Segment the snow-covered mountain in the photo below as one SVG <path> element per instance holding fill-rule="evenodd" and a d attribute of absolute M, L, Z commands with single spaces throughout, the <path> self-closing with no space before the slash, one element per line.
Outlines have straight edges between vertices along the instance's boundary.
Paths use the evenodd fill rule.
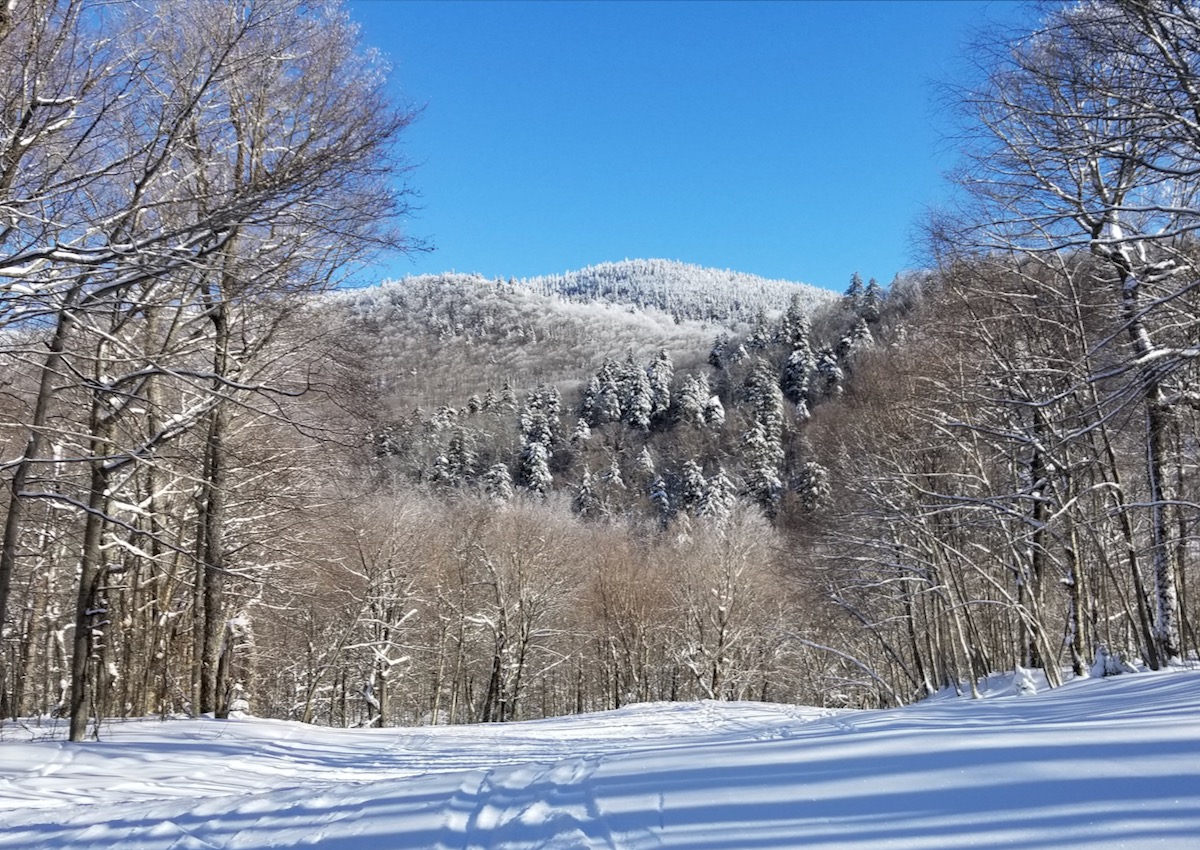
<path fill-rule="evenodd" d="M 659 848 L 666 850 L 791 850 L 798 847 L 861 850 L 992 848 L 1192 848 L 1200 835 L 1200 671 L 1174 671 L 1071 682 L 1057 690 L 1030 694 L 1028 678 L 995 678 L 986 682 L 982 701 L 946 696 L 904 708 L 879 711 L 842 711 L 756 703 L 653 703 L 603 713 L 512 724 L 356 730 L 321 728 L 283 721 L 147 720 L 105 723 L 96 742 L 65 745 L 55 721 L 0 728 L 0 848 L 18 850 L 257 850 L 311 846 L 332 850 Z"/>
<path fill-rule="evenodd" d="M 694 319 L 729 325 L 752 322 L 759 313 L 773 314 L 783 310 L 798 296 L 811 312 L 837 297 L 832 292 L 803 283 L 767 279 L 735 271 L 714 269 L 664 259 L 648 259 L 599 264 L 575 271 L 523 280 L 518 283 L 535 291 L 557 295 L 575 302 L 602 302 L 663 311 L 678 319 Z"/>
<path fill-rule="evenodd" d="M 423 275 L 335 294 L 329 302 L 347 310 L 372 337 L 373 359 L 388 389 L 396 388 L 399 409 L 464 403 L 468 396 L 509 382 L 520 391 L 542 382 L 567 386 L 587 379 L 607 357 L 646 360 L 665 349 L 679 368 L 703 362 L 718 334 L 746 328 L 759 314 L 777 318 L 796 297 L 810 313 L 837 302 L 836 294 L 810 286 L 660 260 L 638 260 L 600 265 L 562 275 L 508 281 L 461 274 Z"/>

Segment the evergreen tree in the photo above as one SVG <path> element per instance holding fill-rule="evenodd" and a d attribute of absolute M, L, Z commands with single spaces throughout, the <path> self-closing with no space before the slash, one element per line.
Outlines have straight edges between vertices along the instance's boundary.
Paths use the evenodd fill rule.
<path fill-rule="evenodd" d="M 756 314 L 753 327 L 747 342 L 747 347 L 751 350 L 757 352 L 762 352 L 769 346 L 772 341 L 772 334 L 768 326 L 765 314 L 760 308 Z"/>
<path fill-rule="evenodd" d="M 816 365 L 811 350 L 806 351 L 798 349 L 791 353 L 784 367 L 782 383 L 782 390 L 785 397 L 799 408 L 803 407 L 807 410 L 810 399 L 810 379 Z"/>
<path fill-rule="evenodd" d="M 449 483 L 456 484 L 474 475 L 478 458 L 472 433 L 462 425 L 458 425 L 452 432 L 446 450 L 447 470 L 449 477 Z"/>
<path fill-rule="evenodd" d="M 509 502 L 513 496 L 513 485 L 511 475 L 506 464 L 499 462 L 490 466 L 483 477 L 483 487 L 485 495 L 498 502 Z"/>
<path fill-rule="evenodd" d="M 597 414 L 601 390 L 600 380 L 598 376 L 591 376 L 588 381 L 581 395 L 579 415 L 581 420 L 589 424 L 597 424 Z"/>
<path fill-rule="evenodd" d="M 577 421 L 574 429 L 570 438 L 571 444 L 577 446 L 581 445 L 591 438 L 591 430 L 586 420 L 581 417 Z"/>
<path fill-rule="evenodd" d="M 516 409 L 516 395 L 515 390 L 512 385 L 510 379 L 506 378 L 500 397 L 500 402 L 507 410 L 512 411 Z"/>
<path fill-rule="evenodd" d="M 709 364 L 714 368 L 719 370 L 724 368 L 727 357 L 727 349 L 730 343 L 730 339 L 727 333 L 722 332 L 715 340 L 708 357 Z"/>
<path fill-rule="evenodd" d="M 705 495 L 706 483 L 701 467 L 693 460 L 688 460 L 683 466 L 681 473 L 680 488 L 680 509 L 691 516 L 697 516 Z"/>
<path fill-rule="evenodd" d="M 714 395 L 710 395 L 704 406 L 703 415 L 704 422 L 715 429 L 719 429 L 724 425 L 725 419 L 725 411 L 718 396 Z"/>
<path fill-rule="evenodd" d="M 620 421 L 622 417 L 621 394 L 618 364 L 610 358 L 605 358 L 596 377 L 598 385 L 592 402 L 591 418 L 588 423 L 594 427 L 610 422 Z"/>
<path fill-rule="evenodd" d="M 856 313 L 861 307 L 865 292 L 865 288 L 861 277 L 857 271 L 852 276 L 850 283 L 844 295 L 843 303 L 847 308 Z"/>
<path fill-rule="evenodd" d="M 584 518 L 594 518 L 600 516 L 603 511 L 601 500 L 597 491 L 595 481 L 589 469 L 585 466 L 579 485 L 572 501 L 572 508 L 575 513 Z"/>
<path fill-rule="evenodd" d="M 545 444 L 534 441 L 524 443 L 521 454 L 521 473 L 524 486 L 532 492 L 543 496 L 551 490 L 552 478 L 549 467 L 550 454 Z"/>
<path fill-rule="evenodd" d="M 661 527 L 665 527 L 669 523 L 672 513 L 671 502 L 665 481 L 660 477 L 655 477 L 649 488 L 649 499 L 654 507 Z"/>
<path fill-rule="evenodd" d="M 623 371 L 621 407 L 624 421 L 632 427 L 643 431 L 648 430 L 653 409 L 652 390 L 647 372 L 636 364 L 630 356 Z"/>
<path fill-rule="evenodd" d="M 804 464 L 798 489 L 803 510 L 807 513 L 812 513 L 828 506 L 832 490 L 828 471 L 821 465 L 813 461 L 809 461 Z"/>
<path fill-rule="evenodd" d="M 671 386 L 673 379 L 673 364 L 669 355 L 665 349 L 660 349 L 657 355 L 648 368 L 648 378 L 650 386 L 651 400 L 651 417 L 662 417 L 666 415 L 671 405 Z"/>
<path fill-rule="evenodd" d="M 786 311 L 781 319 L 777 337 L 777 341 L 791 349 L 795 349 L 810 346 L 810 322 L 799 294 L 793 296 Z"/>
<path fill-rule="evenodd" d="M 746 398 L 752 408 L 754 420 L 762 425 L 765 437 L 772 446 L 776 465 L 782 461 L 783 397 L 773 371 L 767 362 L 760 359 L 755 364 L 746 381 Z"/>
<path fill-rule="evenodd" d="M 719 525 L 725 522 L 731 514 L 736 498 L 736 488 L 722 467 L 718 466 L 716 473 L 706 481 L 703 495 L 698 510 L 698 516 L 708 519 Z"/>
<path fill-rule="evenodd" d="M 623 481 L 617 454 L 614 452 L 608 469 L 604 474 L 603 478 L 606 485 L 610 490 L 624 490 L 626 487 Z"/>
<path fill-rule="evenodd" d="M 768 434 L 763 422 L 756 420 L 745 436 L 742 448 L 746 466 L 746 492 L 760 507 L 767 518 L 774 520 L 778 513 L 782 485 L 778 471 L 778 459 L 780 451 Z"/>
<path fill-rule="evenodd" d="M 816 372 L 820 380 L 820 394 L 826 398 L 835 398 L 841 395 L 844 373 L 834 352 L 828 348 L 823 348 L 817 356 Z"/>
<path fill-rule="evenodd" d="M 649 446 L 644 446 L 635 463 L 635 467 L 637 471 L 639 479 L 646 481 L 652 481 L 656 476 L 656 467 Z"/>
<path fill-rule="evenodd" d="M 875 279 L 871 278 L 866 287 L 858 313 L 866 322 L 873 323 L 879 320 L 886 295 L 885 291 Z"/>
<path fill-rule="evenodd" d="M 705 410 L 709 397 L 709 391 L 707 377 L 686 375 L 681 386 L 678 403 L 678 417 L 680 422 L 695 428 L 702 428 L 705 423 Z"/>

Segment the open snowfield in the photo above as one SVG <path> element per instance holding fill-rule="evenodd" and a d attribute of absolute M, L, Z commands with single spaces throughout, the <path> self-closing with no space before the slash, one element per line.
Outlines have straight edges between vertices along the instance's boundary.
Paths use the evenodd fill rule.
<path fill-rule="evenodd" d="M 313 846 L 333 850 L 380 850 L 474 848 L 767 850 L 771 848 L 1200 848 L 1200 672 L 1169 672 L 1072 683 L 1062 689 L 1022 696 L 998 682 L 984 700 L 945 698 L 898 710 L 844 713 L 753 703 L 653 704 L 595 715 L 508 725 L 347 731 L 260 720 L 135 721 L 106 725 L 98 742 L 72 745 L 48 738 L 49 729 L 6 724 L 0 731 L 0 848 L 118 848 L 122 850 L 223 850 Z"/>

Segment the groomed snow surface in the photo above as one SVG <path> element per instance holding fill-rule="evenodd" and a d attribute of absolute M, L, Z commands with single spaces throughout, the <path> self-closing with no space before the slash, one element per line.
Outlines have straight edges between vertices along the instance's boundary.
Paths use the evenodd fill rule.
<path fill-rule="evenodd" d="M 837 712 L 753 703 L 651 704 L 600 714 L 506 725 L 372 730 L 335 730 L 267 720 L 146 720 L 107 724 L 96 743 L 66 744 L 60 729 L 8 723 L 0 729 L 0 848 L 118 848 L 122 850 L 250 850 L 315 846 L 329 850 L 382 850 L 476 848 L 767 850 L 771 848 L 1200 848 L 1200 671 L 1172 671 L 1074 682 L 1056 690 L 1017 695 L 1010 679 L 992 681 L 984 700 L 942 698 L 898 710 Z"/>

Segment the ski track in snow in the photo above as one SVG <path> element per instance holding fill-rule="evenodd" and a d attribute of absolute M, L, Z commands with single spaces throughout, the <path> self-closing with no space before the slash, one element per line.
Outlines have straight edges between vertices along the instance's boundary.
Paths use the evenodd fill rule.
<path fill-rule="evenodd" d="M 789 848 L 1200 848 L 1200 672 L 1176 672 L 1072 683 L 1052 692 L 1020 697 L 1000 684 L 983 700 L 940 698 L 900 710 L 841 712 L 754 703 L 650 704 L 599 714 L 504 725 L 373 730 L 334 730 L 278 721 L 148 720 L 111 723 L 101 728 L 100 741 L 73 745 L 43 738 L 51 731 L 8 724 L 0 728 L 0 849 L 260 850 L 287 847 L 339 850 L 765 850 Z"/>

